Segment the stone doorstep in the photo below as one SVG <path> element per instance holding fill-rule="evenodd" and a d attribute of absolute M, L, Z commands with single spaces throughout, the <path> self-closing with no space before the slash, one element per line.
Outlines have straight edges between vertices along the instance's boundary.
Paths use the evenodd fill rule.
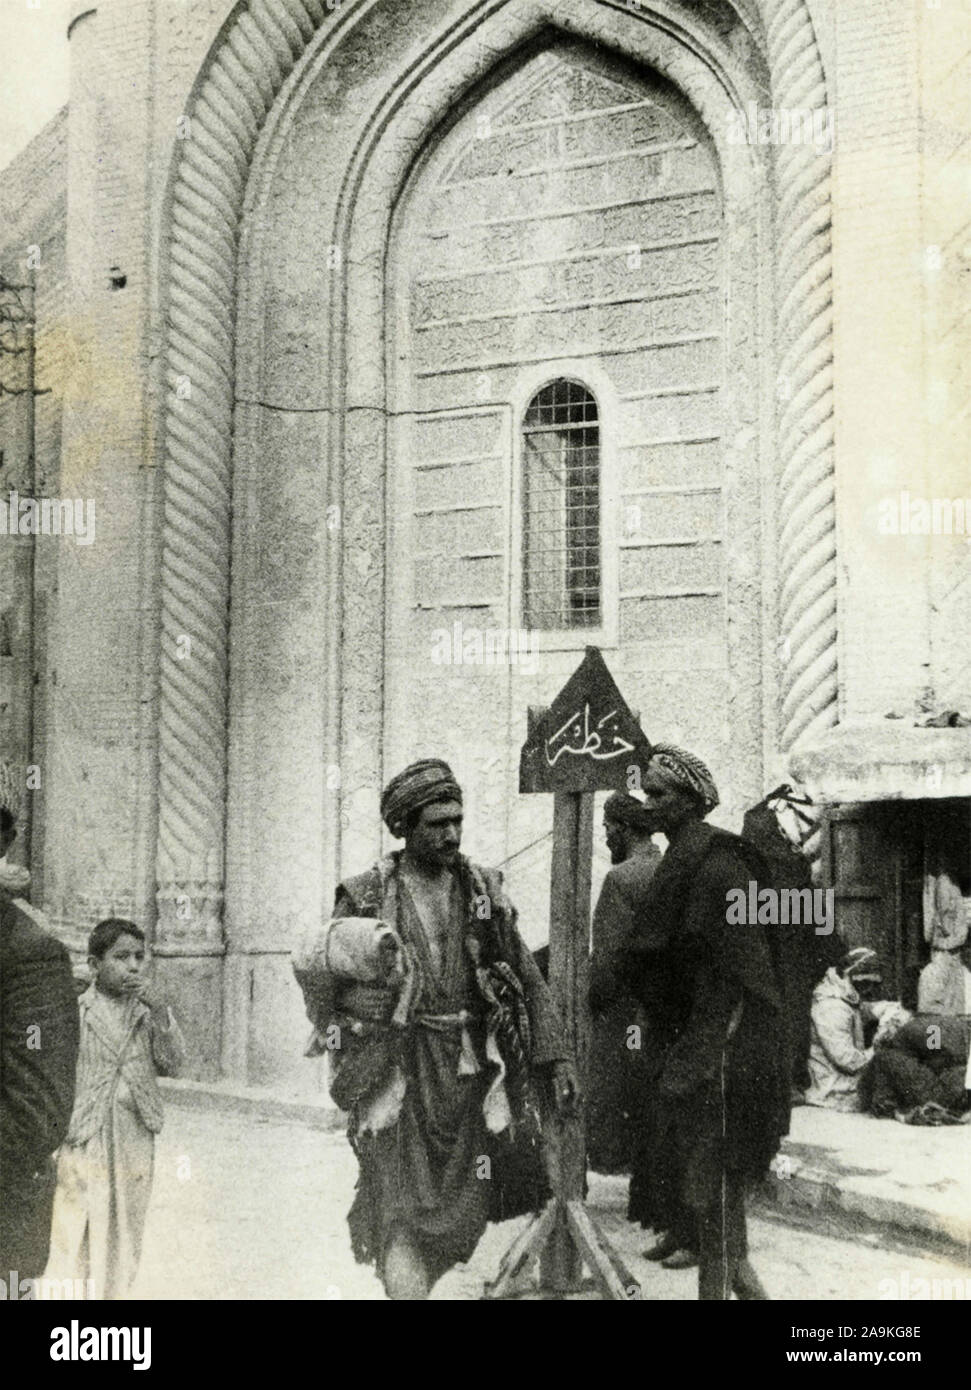
<path fill-rule="evenodd" d="M 826 1228 L 845 1238 L 851 1230 L 871 1239 L 881 1237 L 971 1261 L 971 1126 L 917 1130 L 897 1123 L 800 1107 L 793 1112 L 793 1131 L 781 1151 L 786 1178 L 772 1173 L 756 1194 L 756 1204 L 775 1219 Z M 188 1109 L 238 1114 L 255 1119 L 298 1123 L 331 1133 L 344 1129 L 344 1115 L 327 1099 L 281 1096 L 279 1092 L 222 1081 L 205 1082 L 163 1078 L 160 1082 L 167 1103 Z M 628 1184 L 626 1175 L 589 1174 L 589 1202 L 598 1209 L 626 1211 Z M 926 1181 L 909 1181 L 915 1162 L 920 1165 Z M 951 1135 L 939 1145 L 936 1154 L 934 1137 Z"/>
<path fill-rule="evenodd" d="M 913 1127 L 865 1115 L 798 1107 L 793 1110 L 791 1130 L 772 1172 L 760 1190 L 761 1204 L 781 1217 L 831 1227 L 844 1237 L 851 1230 L 864 1236 L 876 1234 L 971 1262 L 971 1126 Z"/>
<path fill-rule="evenodd" d="M 890 1243 L 971 1263 L 971 1224 L 965 1216 L 932 1211 L 918 1203 L 913 1205 L 876 1192 L 860 1193 L 836 1185 L 827 1172 L 805 1168 L 786 1181 L 771 1176 L 756 1194 L 754 1206 L 763 1215 L 796 1226 L 800 1225 L 845 1239 L 857 1235 L 873 1244 L 873 1236 L 882 1236 Z"/>

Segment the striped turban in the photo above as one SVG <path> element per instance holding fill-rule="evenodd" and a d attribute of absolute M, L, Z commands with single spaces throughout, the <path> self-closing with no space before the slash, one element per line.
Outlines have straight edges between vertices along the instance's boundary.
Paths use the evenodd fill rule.
<path fill-rule="evenodd" d="M 606 818 L 627 826 L 641 833 L 650 834 L 656 829 L 650 814 L 642 803 L 628 794 L 614 791 L 607 799 L 604 805 L 604 814 Z"/>
<path fill-rule="evenodd" d="M 412 764 L 390 780 L 381 797 L 380 812 L 391 834 L 397 838 L 403 837 L 405 821 L 411 813 L 431 804 L 444 801 L 462 802 L 462 792 L 448 764 L 438 759 L 427 759 Z"/>
<path fill-rule="evenodd" d="M 669 744 L 658 743 L 653 745 L 649 766 L 663 772 L 678 787 L 691 793 L 702 803 L 704 816 L 708 814 L 719 804 L 719 795 L 710 771 L 702 761 L 691 753 Z"/>

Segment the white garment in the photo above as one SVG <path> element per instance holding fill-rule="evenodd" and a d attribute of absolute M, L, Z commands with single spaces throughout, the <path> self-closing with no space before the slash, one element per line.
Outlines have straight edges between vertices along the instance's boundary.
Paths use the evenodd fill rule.
<path fill-rule="evenodd" d="M 918 1012 L 954 1015 L 971 1012 L 971 974 L 964 965 L 958 953 L 968 937 L 967 911 L 959 887 L 949 873 L 944 871 L 938 874 L 930 873 L 925 876 L 923 900 L 925 938 L 931 946 L 931 959 L 921 972 L 918 984 Z"/>
<path fill-rule="evenodd" d="M 835 967 L 830 967 L 814 991 L 811 1013 L 811 1039 L 808 1066 L 811 1082 L 806 1098 L 808 1104 L 850 1112 L 860 1108 L 857 1094 L 859 1075 L 872 1057 L 872 1049 L 864 1048 L 864 1026 L 859 997 L 850 980 L 842 978 Z"/>

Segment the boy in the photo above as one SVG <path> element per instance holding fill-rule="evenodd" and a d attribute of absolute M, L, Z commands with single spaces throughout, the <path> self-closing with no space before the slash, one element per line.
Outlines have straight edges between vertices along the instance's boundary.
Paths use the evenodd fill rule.
<path fill-rule="evenodd" d="M 145 977 L 144 934 L 129 920 L 110 918 L 96 925 L 88 944 L 92 984 L 80 998 L 81 1038 L 75 1103 L 68 1134 L 58 1159 L 58 1186 L 54 1205 L 52 1274 L 91 1281 L 97 1298 L 125 1297 L 137 1271 L 152 1180 L 155 1134 L 161 1129 L 164 1115 L 156 1075 L 176 1075 L 183 1060 L 183 1036 L 160 990 Z"/>

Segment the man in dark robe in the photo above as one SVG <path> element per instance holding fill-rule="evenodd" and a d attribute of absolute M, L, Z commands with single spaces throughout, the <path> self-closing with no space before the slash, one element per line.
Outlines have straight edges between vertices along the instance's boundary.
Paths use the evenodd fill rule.
<path fill-rule="evenodd" d="M 597 1171 L 608 1173 L 630 1171 L 633 1148 L 637 1137 L 644 1086 L 637 1063 L 641 1059 L 644 1027 L 636 1001 L 629 991 L 621 989 L 608 1007 L 592 1011 L 587 1113 L 587 1142 L 589 1163 Z M 595 981 L 599 971 L 611 971 L 639 913 L 639 905 L 661 856 L 643 823 L 644 809 L 635 798 L 616 791 L 605 801 L 603 816 L 605 839 L 613 866 L 605 876 L 592 919 L 591 999 L 595 996 Z"/>
<path fill-rule="evenodd" d="M 39 1279 L 48 1259 L 55 1181 L 53 1154 L 65 1136 L 71 1116 L 79 1040 L 78 1008 L 69 955 L 26 899 L 31 874 L 6 860 L 7 850 L 16 838 L 16 820 L 10 805 L 0 805 L 0 1277 L 7 1280 L 13 1271 L 25 1279 Z M 6 769 L 0 769 L 0 784 L 7 781 Z M 9 1297 L 18 1298 L 18 1290 L 9 1289 Z"/>
<path fill-rule="evenodd" d="M 592 1013 L 588 1115 L 588 1141 L 592 1166 L 631 1168 L 628 1219 L 661 1233 L 645 1256 L 675 1269 L 695 1264 L 696 1229 L 692 1214 L 681 1203 L 677 1187 L 661 1167 L 657 1153 L 659 1086 L 665 1056 L 679 1029 L 682 1010 L 664 959 L 659 958 L 638 972 L 639 1000 L 634 992 L 624 948 L 638 927 L 644 926 L 645 904 L 650 902 L 650 886 L 662 854 L 653 842 L 653 817 L 636 798 L 615 791 L 604 805 L 605 838 L 614 865 L 605 877 L 594 913 L 590 998 Z"/>
<path fill-rule="evenodd" d="M 537 1208 L 547 1195 L 539 1139 L 536 1078 L 546 1082 L 557 1110 L 566 1111 L 577 1102 L 577 1082 L 549 991 L 517 930 L 515 909 L 504 894 L 499 873 L 480 869 L 460 854 L 463 795 L 446 763 L 428 760 L 412 765 L 390 782 L 382 797 L 381 812 L 393 836 L 405 839 L 405 848 L 338 886 L 334 918 L 377 918 L 397 930 L 409 966 L 401 990 L 353 983 L 343 990 L 329 1019 L 316 1016 L 317 1030 L 337 1022 L 342 1042 L 334 1052 L 334 1100 L 349 1112 L 349 1136 L 359 1162 L 359 1181 L 348 1221 L 356 1259 L 375 1264 L 391 1299 L 421 1299 L 448 1268 L 470 1258 L 488 1222 Z"/>
<path fill-rule="evenodd" d="M 806 929 L 805 924 L 798 922 L 774 928 L 779 981 L 783 996 L 783 1014 L 792 1069 L 791 1080 L 794 1100 L 802 1101 L 811 1084 L 809 1069 L 813 993 L 828 969 L 838 963 L 845 949 L 837 932 L 823 933 Z M 779 890 L 811 891 L 813 885 L 811 864 L 805 853 L 787 838 L 772 807 L 775 798 L 771 794 L 745 813 L 741 835 L 760 852 L 768 867 L 772 886 Z M 779 799 L 787 803 L 786 788 L 779 788 Z"/>
<path fill-rule="evenodd" d="M 665 1056 L 660 1082 L 659 1149 L 686 1205 L 696 1216 L 699 1240 L 699 1299 L 766 1298 L 748 1260 L 744 1204 L 747 1187 L 764 1176 L 788 1125 L 789 1077 L 778 983 L 764 929 L 754 924 L 734 927 L 727 922 L 729 895 L 766 871 L 757 852 L 738 837 L 704 824 L 704 818 L 718 803 L 717 791 L 708 768 L 693 754 L 658 743 L 641 780 L 644 803 L 656 830 L 665 834 L 669 845 L 652 881 L 641 919 L 628 941 L 629 968 L 644 998 L 659 967 L 670 972 L 672 995 L 679 999 L 678 1032 Z"/>

